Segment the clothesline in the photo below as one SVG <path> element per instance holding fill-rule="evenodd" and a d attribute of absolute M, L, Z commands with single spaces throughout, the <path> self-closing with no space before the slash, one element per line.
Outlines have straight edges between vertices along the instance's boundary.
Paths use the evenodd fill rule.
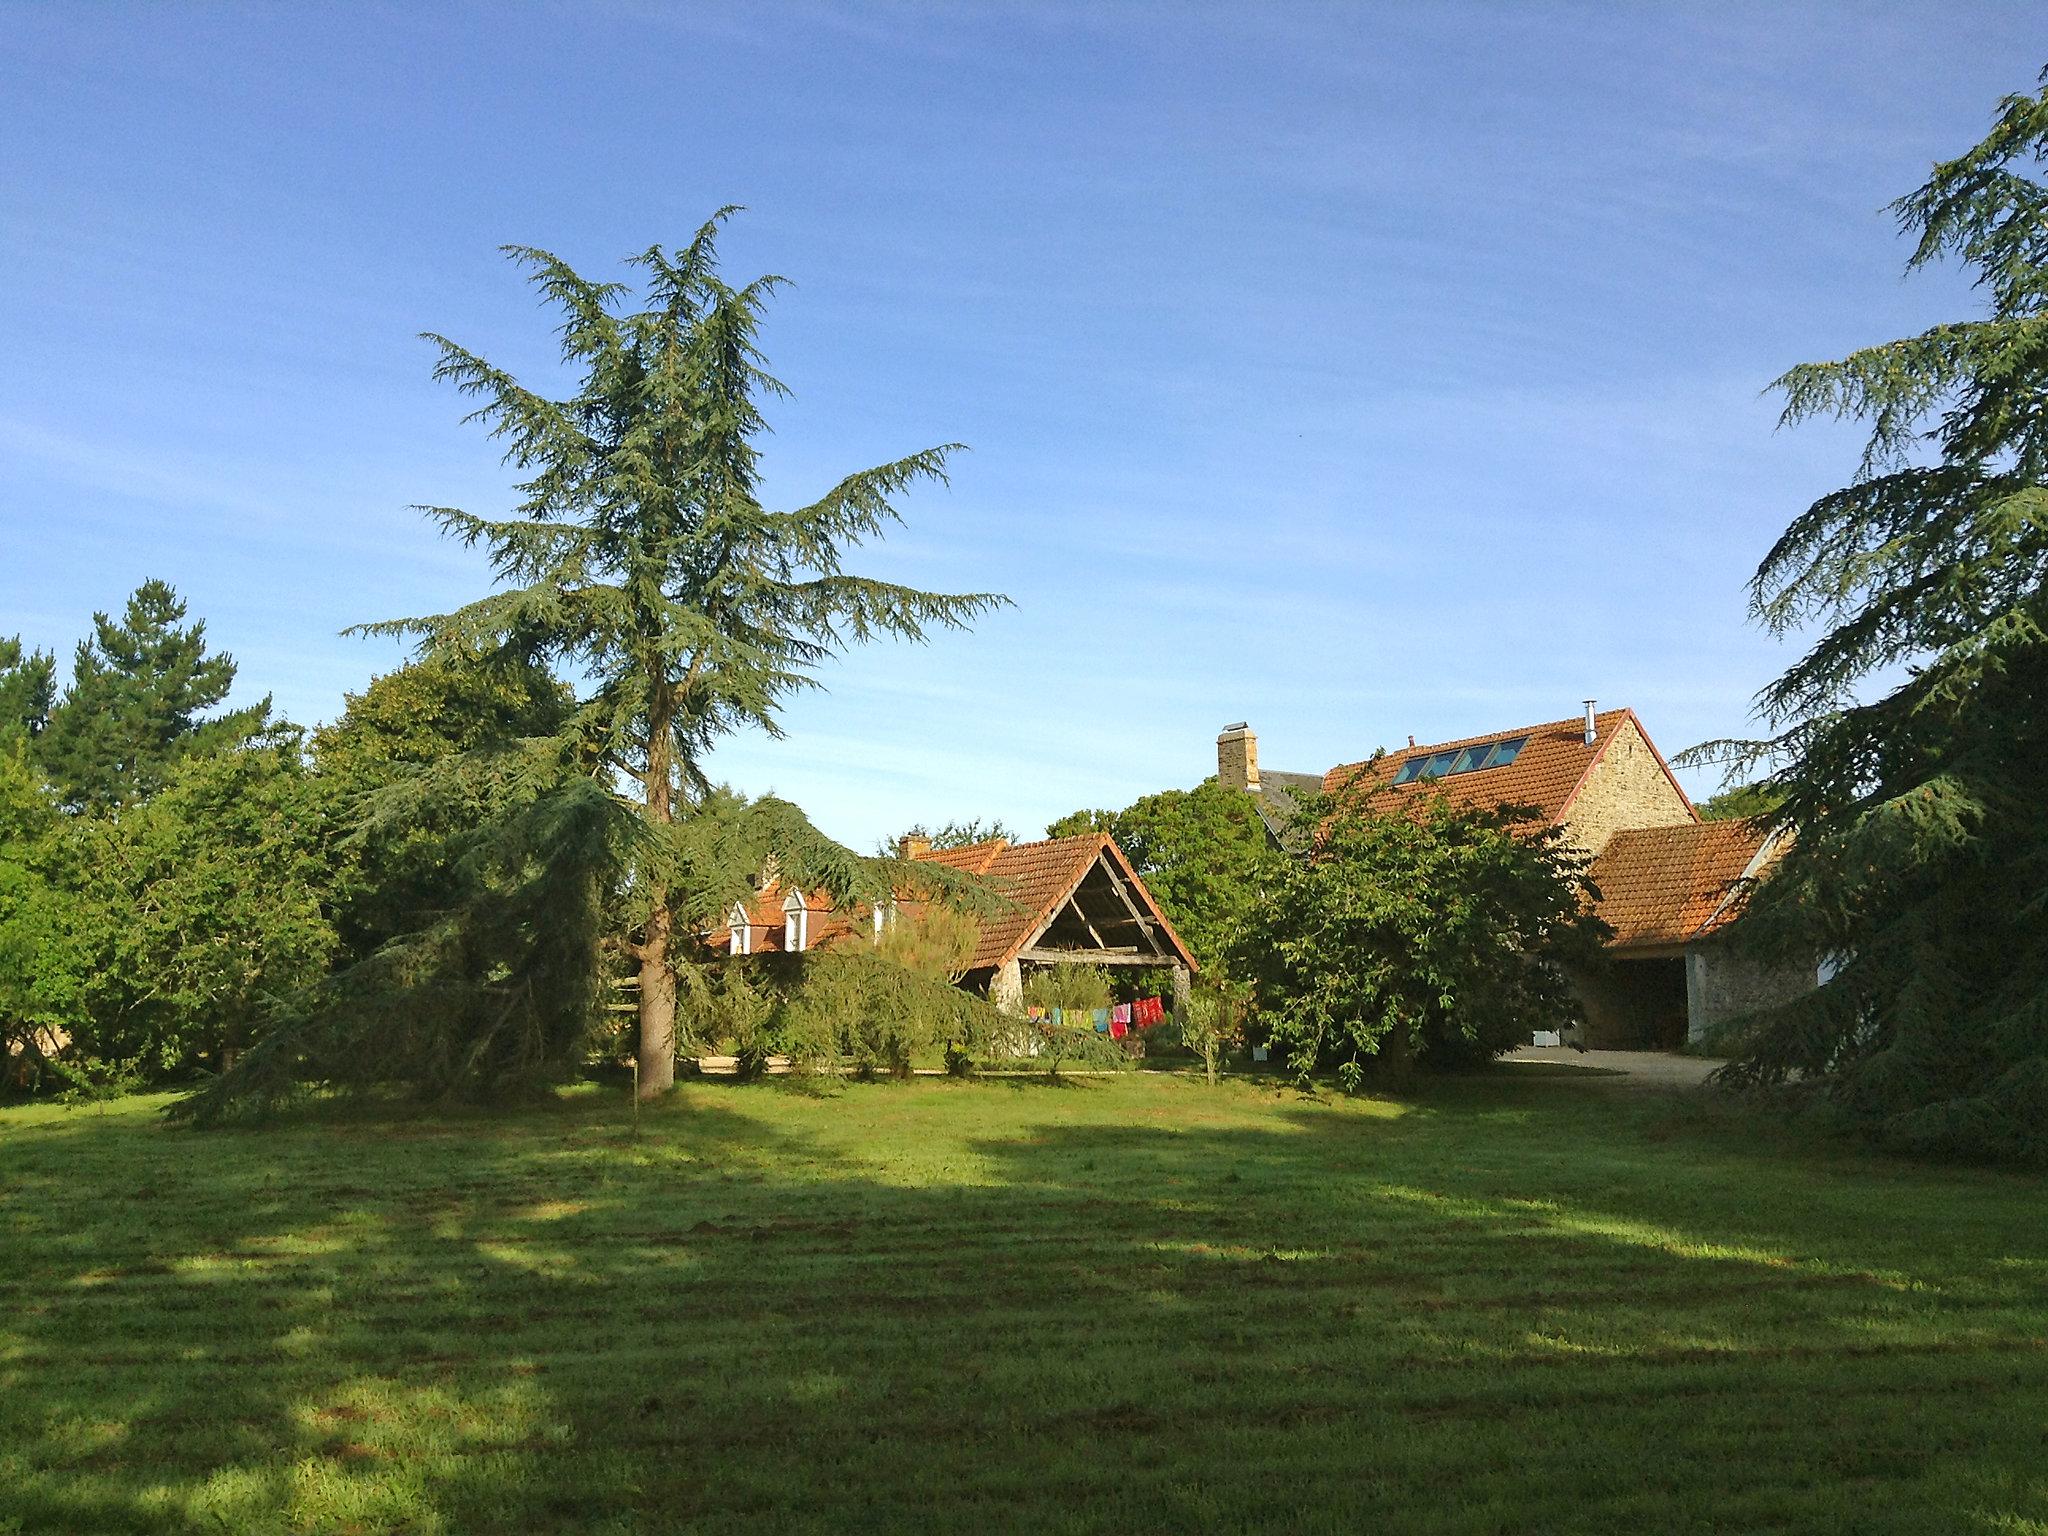
<path fill-rule="evenodd" d="M 1064 1026 L 1070 1013 L 1078 1026 L 1085 1016 L 1096 1032 L 1108 1034 L 1112 1039 L 1124 1039 L 1133 1028 L 1141 1030 L 1151 1028 L 1164 1021 L 1166 1012 L 1162 999 L 1157 996 L 1149 996 L 1133 1001 L 1091 1010 L 1033 1007 L 1027 1008 L 1027 1017 L 1034 1021 L 1051 1023 L 1054 1027 Z"/>

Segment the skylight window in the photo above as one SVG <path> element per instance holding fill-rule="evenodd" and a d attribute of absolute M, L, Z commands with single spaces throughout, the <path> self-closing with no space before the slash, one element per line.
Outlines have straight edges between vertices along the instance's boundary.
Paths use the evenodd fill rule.
<path fill-rule="evenodd" d="M 1512 764 L 1527 744 L 1527 736 L 1480 743 L 1460 749 L 1408 757 L 1402 764 L 1392 782 L 1397 785 L 1411 783 L 1424 778 L 1435 779 Z"/>

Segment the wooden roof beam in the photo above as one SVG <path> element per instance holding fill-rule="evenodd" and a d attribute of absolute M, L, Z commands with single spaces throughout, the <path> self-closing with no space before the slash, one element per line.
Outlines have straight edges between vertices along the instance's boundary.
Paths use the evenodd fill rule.
<path fill-rule="evenodd" d="M 1180 963 L 1172 955 L 1150 954 L 1127 949 L 1107 950 L 1067 950 L 1028 948 L 1018 954 L 1020 962 L 1039 964 L 1091 965 L 1158 968 L 1176 966 Z"/>

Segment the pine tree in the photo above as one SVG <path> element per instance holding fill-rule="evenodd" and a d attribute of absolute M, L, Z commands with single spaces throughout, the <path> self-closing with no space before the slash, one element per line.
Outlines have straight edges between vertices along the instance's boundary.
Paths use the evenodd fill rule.
<path fill-rule="evenodd" d="M 2048 1157 L 2048 682 L 2048 191 L 2037 170 L 2048 157 L 2048 70 L 2039 93 L 2005 98 L 1987 137 L 1893 206 L 1901 228 L 1916 240 L 1909 271 L 1952 257 L 1972 272 L 1987 313 L 1784 374 L 1785 422 L 1842 416 L 1870 423 L 1868 446 L 1854 482 L 1817 500 L 1770 550 L 1753 580 L 1753 613 L 1774 634 L 1818 623 L 1821 637 L 1758 701 L 1772 734 L 1763 742 L 1710 744 L 1696 755 L 1770 766 L 1762 822 L 1794 833 L 1790 851 L 1737 930 L 1765 955 L 1831 961 L 1832 978 L 1808 997 L 1751 1021 L 1736 1038 L 1738 1080 L 1819 1087 L 1838 1111 L 1896 1144 L 1949 1152 Z"/>
<path fill-rule="evenodd" d="M 854 900 L 887 894 L 893 861 L 863 859 L 819 836 L 792 806 L 761 801 L 737 816 L 731 796 L 715 800 L 701 765 L 719 738 L 752 727 L 778 736 L 780 707 L 846 644 L 881 637 L 922 640 L 933 627 L 961 628 L 1004 600 L 992 594 L 935 594 L 847 573 L 844 555 L 900 520 L 893 498 L 920 481 L 942 480 L 952 444 L 849 475 L 816 503 L 783 512 L 760 503 L 761 402 L 785 391 L 764 369 L 755 342 L 773 276 L 734 289 L 718 277 L 716 237 L 725 209 L 676 253 L 655 246 L 631 261 L 645 279 L 644 309 L 628 308 L 626 284 L 585 280 L 555 255 L 527 247 L 506 248 L 561 314 L 562 360 L 579 378 L 571 396 L 552 400 L 444 336 L 436 377 L 481 400 L 473 417 L 507 442 L 506 460 L 526 475 L 514 516 L 492 520 L 448 507 L 423 508 L 451 535 L 488 551 L 503 588 L 450 613 L 369 626 L 368 631 L 418 636 L 424 655 L 512 655 L 554 663 L 584 683 L 560 745 L 600 785 L 632 787 L 615 802 L 633 812 L 634 924 L 615 940 L 638 965 L 641 1088 L 657 1094 L 674 1080 L 678 947 L 694 924 L 712 921 L 773 844 L 786 876 Z"/>
<path fill-rule="evenodd" d="M 54 701 L 55 658 L 47 651 L 24 651 L 18 636 L 0 639 L 0 743 L 38 737 L 46 727 Z"/>
<path fill-rule="evenodd" d="M 105 613 L 94 614 L 95 637 L 77 646 L 72 677 L 39 742 L 39 757 L 67 804 L 75 808 L 118 809 L 156 793 L 181 757 L 219 751 L 242 743 L 269 723 L 269 701 L 209 718 L 231 690 L 237 670 L 229 654 L 207 654 L 204 621 L 184 624 L 187 608 L 167 583 L 151 579 L 134 591 L 118 624 Z"/>

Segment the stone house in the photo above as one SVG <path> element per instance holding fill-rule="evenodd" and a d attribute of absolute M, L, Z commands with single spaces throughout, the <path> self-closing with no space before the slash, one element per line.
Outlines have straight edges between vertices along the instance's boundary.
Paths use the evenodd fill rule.
<path fill-rule="evenodd" d="M 1590 874 L 1601 892 L 1597 910 L 1615 931 L 1599 971 L 1573 977 L 1586 1012 L 1586 1044 L 1606 1048 L 1673 1047 L 1700 1040 L 1744 1009 L 1809 990 L 1818 980 L 1813 967 L 1764 972 L 1736 955 L 1725 942 L 1725 929 L 1740 913 L 1744 892 L 1767 874 L 1778 849 L 1747 823 L 1702 820 L 1632 709 L 1598 711 L 1589 700 L 1583 716 L 1426 745 L 1410 744 L 1314 776 L 1323 791 L 1368 787 L 1399 797 L 1432 788 L 1458 804 L 1528 806 L 1592 860 Z M 1237 723 L 1216 739 L 1219 782 L 1259 797 L 1261 814 L 1277 841 L 1286 841 L 1295 798 L 1311 775 L 1262 773 L 1252 731 Z"/>

